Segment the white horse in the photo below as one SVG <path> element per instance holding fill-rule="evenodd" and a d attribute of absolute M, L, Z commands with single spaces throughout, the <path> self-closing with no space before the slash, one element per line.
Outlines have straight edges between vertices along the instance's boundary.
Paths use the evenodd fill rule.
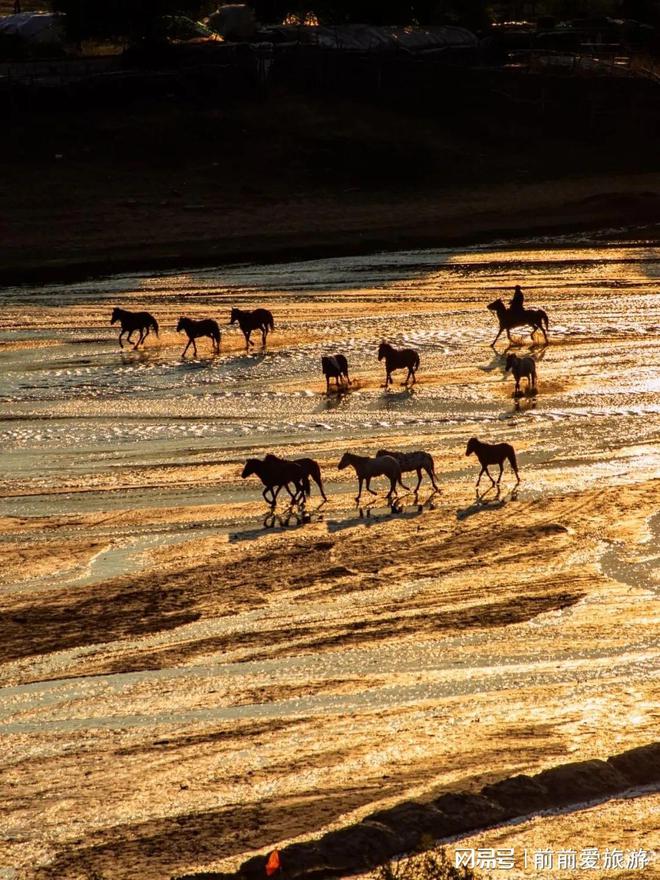
<path fill-rule="evenodd" d="M 523 377 L 528 379 L 528 390 L 531 388 L 536 389 L 537 381 L 537 376 L 536 363 L 533 357 L 529 356 L 520 357 L 514 353 L 507 355 L 505 366 L 505 373 L 512 371 L 515 381 L 515 389 L 514 394 L 517 395 L 521 393 L 520 388 L 520 382 Z"/>

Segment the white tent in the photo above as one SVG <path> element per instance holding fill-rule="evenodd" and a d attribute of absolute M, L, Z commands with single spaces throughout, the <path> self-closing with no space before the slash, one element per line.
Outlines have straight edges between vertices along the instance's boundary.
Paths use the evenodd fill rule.
<path fill-rule="evenodd" d="M 0 17 L 0 36 L 12 36 L 17 37 L 31 44 L 50 45 L 54 44 L 61 45 L 64 40 L 64 29 L 61 17 L 52 13 L 38 12 L 26 12 L 3 17 Z"/>

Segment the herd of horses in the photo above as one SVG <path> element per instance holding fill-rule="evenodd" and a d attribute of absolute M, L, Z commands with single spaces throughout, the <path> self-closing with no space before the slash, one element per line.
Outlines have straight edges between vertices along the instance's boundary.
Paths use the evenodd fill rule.
<path fill-rule="evenodd" d="M 374 457 L 360 456 L 346 451 L 337 465 L 337 469 L 353 468 L 358 482 L 358 503 L 365 487 L 370 494 L 376 495 L 370 484 L 374 477 L 384 476 L 389 480 L 388 502 L 392 503 L 398 486 L 408 492 L 412 490 L 402 482 L 402 474 L 415 472 L 417 476 L 416 495 L 426 472 L 434 492 L 439 492 L 432 455 L 425 451 L 404 452 L 380 449 Z M 284 489 L 293 503 L 303 503 L 311 492 L 311 479 L 317 486 L 325 503 L 326 499 L 319 463 L 310 458 L 289 460 L 269 453 L 264 459 L 248 458 L 242 472 L 241 477 L 258 476 L 264 487 L 261 495 L 274 508 L 280 492 Z M 505 463 L 509 462 L 518 484 L 520 480 L 515 451 L 509 443 L 488 444 L 473 436 L 467 444 L 465 456 L 475 455 L 481 467 L 476 484 L 477 490 L 484 474 L 491 480 L 491 485 L 499 487 Z M 511 342 L 510 329 L 525 326 L 530 327 L 532 339 L 540 331 L 547 343 L 548 317 L 544 310 L 508 307 L 501 299 L 497 299 L 486 307 L 497 316 L 500 328 L 492 344 L 493 348 L 503 331 Z M 393 382 L 392 373 L 397 370 L 408 370 L 403 385 L 414 385 L 420 362 L 419 352 L 410 348 L 398 349 L 383 340 L 376 354 L 385 367 L 385 389 Z M 158 337 L 159 327 L 157 320 L 149 312 L 133 312 L 116 307 L 112 313 L 111 324 L 120 324 L 119 343 L 123 349 L 123 336 L 131 344 L 133 332 L 139 334 L 134 349 L 143 344 L 152 329 Z M 229 324 L 238 324 L 245 339 L 246 352 L 252 344 L 251 333 L 261 331 L 262 347 L 266 346 L 268 334 L 275 328 L 272 312 L 262 308 L 251 311 L 231 308 Z M 177 332 L 185 332 L 188 338 L 182 358 L 192 344 L 195 357 L 197 353 L 196 339 L 207 337 L 212 341 L 214 353 L 220 352 L 221 332 L 218 323 L 214 319 L 195 320 L 181 315 L 176 328 Z M 521 380 L 526 377 L 529 391 L 535 391 L 537 384 L 536 360 L 530 356 L 520 357 L 513 352 L 506 356 L 505 373 L 511 371 L 515 381 L 515 396 L 521 395 Z M 351 384 L 348 361 L 343 353 L 322 355 L 321 368 L 326 381 L 326 391 L 330 393 L 330 381 L 334 380 L 336 390 L 347 389 Z M 500 468 L 495 480 L 488 469 L 496 466 Z M 515 290 L 522 300 L 519 287 Z"/>

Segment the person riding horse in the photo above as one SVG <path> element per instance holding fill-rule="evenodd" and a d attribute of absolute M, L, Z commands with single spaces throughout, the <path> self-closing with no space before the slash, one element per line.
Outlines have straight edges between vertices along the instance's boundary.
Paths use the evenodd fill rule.
<path fill-rule="evenodd" d="M 511 312 L 514 312 L 521 315 L 524 310 L 524 295 L 520 286 L 516 285 L 514 289 L 514 295 L 510 301 L 509 306 Z"/>

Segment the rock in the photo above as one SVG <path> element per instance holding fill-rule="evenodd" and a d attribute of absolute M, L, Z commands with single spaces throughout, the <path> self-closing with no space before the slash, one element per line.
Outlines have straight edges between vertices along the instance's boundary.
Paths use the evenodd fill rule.
<path fill-rule="evenodd" d="M 404 850 L 415 849 L 424 837 L 440 838 L 451 834 L 451 820 L 443 813 L 430 804 L 423 804 L 411 801 L 405 801 L 389 809 L 379 811 L 368 816 L 366 820 L 376 822 L 391 828 L 401 839 Z"/>
<path fill-rule="evenodd" d="M 642 785 L 660 781 L 660 741 L 648 745 L 639 747 L 609 758 L 608 763 L 621 773 L 632 783 Z"/>
<path fill-rule="evenodd" d="M 280 851 L 280 858 L 284 875 L 288 878 L 316 876 L 323 873 L 330 872 L 324 856 L 319 849 L 316 841 L 306 842 L 293 844 Z"/>
<path fill-rule="evenodd" d="M 317 844 L 318 849 L 328 870 L 333 873 L 351 872 L 364 868 L 368 868 L 385 861 L 392 856 L 404 850 L 403 842 L 391 829 L 379 823 L 365 820 L 356 825 L 328 833 Z"/>
<path fill-rule="evenodd" d="M 579 802 L 601 797 L 613 792 L 625 790 L 629 785 L 627 779 L 609 763 L 599 760 L 590 760 L 560 766 L 542 772 L 533 778 L 536 782 L 546 787 L 549 793 L 547 806 L 563 805 L 572 802 Z"/>
<path fill-rule="evenodd" d="M 445 794 L 434 801 L 433 806 L 447 816 L 448 835 L 466 832 L 505 821 L 511 815 L 503 807 L 481 794 L 458 793 L 460 794 Z"/>
<path fill-rule="evenodd" d="M 484 787 L 481 793 L 504 808 L 508 818 L 526 814 L 542 808 L 547 804 L 549 795 L 547 788 L 535 778 L 521 774 Z"/>

